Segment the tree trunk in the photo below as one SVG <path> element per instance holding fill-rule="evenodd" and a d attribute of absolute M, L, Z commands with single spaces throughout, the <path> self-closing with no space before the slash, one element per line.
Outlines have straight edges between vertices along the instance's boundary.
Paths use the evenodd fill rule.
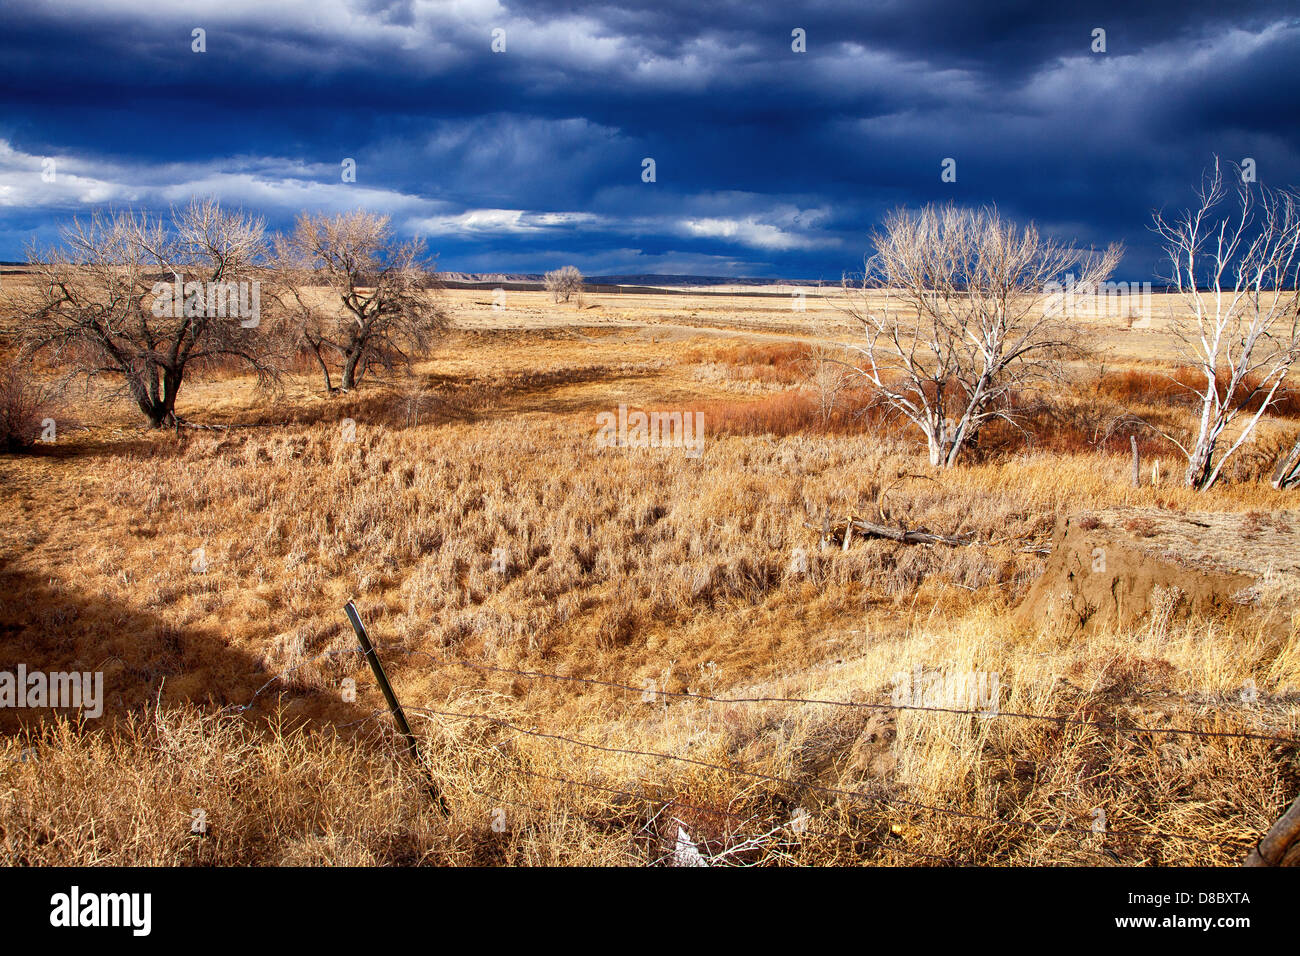
<path fill-rule="evenodd" d="M 947 468 L 950 449 L 950 437 L 947 426 L 947 422 L 941 418 L 936 420 L 931 413 L 926 431 L 930 462 L 932 466 Z"/>
<path fill-rule="evenodd" d="M 311 344 L 314 355 L 322 372 L 326 388 L 327 394 L 334 392 L 329 368 L 322 355 L 320 345 L 314 342 L 309 344 Z"/>
<path fill-rule="evenodd" d="M 963 440 L 958 443 L 959 428 L 953 426 L 952 421 L 946 419 L 936 422 L 932 422 L 927 437 L 931 465 L 947 469 L 954 465 L 969 436 L 962 436 Z"/>
<path fill-rule="evenodd" d="M 1215 414 L 1213 408 L 1215 381 L 1213 369 L 1205 372 L 1210 381 L 1207 391 L 1201 398 L 1202 406 L 1196 443 L 1190 456 L 1184 484 L 1198 490 L 1204 490 L 1208 485 L 1212 470 L 1213 454 L 1217 444 L 1217 439 L 1223 427 L 1223 419 Z"/>
<path fill-rule="evenodd" d="M 1281 490 L 1300 487 L 1300 437 L 1289 451 L 1283 456 L 1274 474 L 1272 483 L 1274 488 Z"/>
<path fill-rule="evenodd" d="M 138 408 L 147 419 L 151 428 L 160 428 L 174 422 L 174 406 L 181 377 L 179 373 L 159 369 L 154 365 L 142 372 L 127 376 L 127 387 Z"/>
<path fill-rule="evenodd" d="M 358 371 L 364 352 L 362 348 L 357 348 L 347 354 L 344 366 L 340 386 L 341 391 L 350 391 L 357 383 L 360 377 Z"/>
<path fill-rule="evenodd" d="M 1197 444 L 1192 453 L 1185 476 L 1185 482 L 1187 486 L 1199 490 L 1204 490 L 1211 474 L 1211 463 L 1215 444 L 1211 441 L 1206 440 Z"/>
<path fill-rule="evenodd" d="M 964 446 L 965 442 L 958 443 L 955 436 L 949 439 L 948 446 L 948 450 L 944 462 L 944 468 L 951 467 L 955 465 Z"/>
<path fill-rule="evenodd" d="M 138 403 L 149 420 L 151 428 L 160 428 L 175 423 L 174 407 L 183 375 L 181 370 L 163 369 L 160 390 L 156 385 L 151 394 Z"/>
<path fill-rule="evenodd" d="M 163 400 L 149 402 L 147 407 L 143 409 L 149 421 L 150 428 L 158 429 L 168 425 L 174 424 L 175 420 L 173 408 L 174 401 L 170 404 Z"/>
<path fill-rule="evenodd" d="M 927 434 L 930 464 L 937 467 L 942 465 L 944 460 L 944 455 L 939 436 L 933 433 Z"/>

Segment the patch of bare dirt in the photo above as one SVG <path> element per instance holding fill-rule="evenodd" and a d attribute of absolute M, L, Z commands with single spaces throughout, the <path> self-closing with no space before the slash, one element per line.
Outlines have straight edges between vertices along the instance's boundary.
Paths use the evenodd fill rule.
<path fill-rule="evenodd" d="M 1080 625 L 1129 625 L 1152 614 L 1168 618 L 1177 614 L 1252 609 L 1281 626 L 1290 626 L 1300 602 L 1300 514 L 1295 512 L 1183 513 L 1151 509 L 1118 509 L 1078 514 L 1058 519 L 1048 565 L 1016 612 L 1029 625 L 1043 620 Z"/>

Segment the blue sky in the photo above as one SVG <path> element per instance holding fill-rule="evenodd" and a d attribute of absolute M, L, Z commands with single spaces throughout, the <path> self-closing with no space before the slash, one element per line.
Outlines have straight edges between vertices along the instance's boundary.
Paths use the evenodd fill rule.
<path fill-rule="evenodd" d="M 199 193 L 263 213 L 273 228 L 286 228 L 300 209 L 368 208 L 391 214 L 399 232 L 424 235 L 445 270 L 537 272 L 574 262 L 586 273 L 686 273 L 832 280 L 860 266 L 871 229 L 891 207 L 951 199 L 966 204 L 996 202 L 1004 213 L 1086 246 L 1122 240 L 1129 250 L 1121 278 L 1151 278 L 1158 250 L 1147 228 L 1153 207 L 1180 207 L 1211 157 L 1254 158 L 1261 182 L 1300 186 L 1300 12 L 1294 3 L 1151 2 L 1033 3 L 910 2 L 708 3 L 663 0 L 595 5 L 556 2 L 316 0 L 167 3 L 150 0 L 9 1 L 0 6 L 0 259 L 20 259 L 29 239 L 53 240 L 60 224 L 99 205 L 159 209 Z M 956 159 L 957 182 L 941 182 L 942 161 Z M 641 181 L 644 158 L 656 160 L 656 183 Z M 342 182 L 343 159 L 356 160 L 356 183 Z M 1091 52 L 1095 28 L 1106 30 L 1106 53 Z M 806 32 L 806 53 L 791 50 L 795 28 Z M 192 52 L 195 28 L 205 30 L 206 53 Z M 493 30 L 504 30 L 505 52 L 492 52 Z"/>

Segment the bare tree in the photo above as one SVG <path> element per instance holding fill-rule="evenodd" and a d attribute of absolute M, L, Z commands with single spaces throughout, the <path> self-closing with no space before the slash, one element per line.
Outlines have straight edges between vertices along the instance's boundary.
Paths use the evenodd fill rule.
<path fill-rule="evenodd" d="M 581 296 L 584 280 L 582 274 L 575 266 L 568 265 L 556 270 L 545 273 L 545 286 L 555 302 L 568 302 L 574 294 Z"/>
<path fill-rule="evenodd" d="M 1164 239 L 1171 284 L 1183 295 L 1191 314 L 1172 323 L 1185 360 L 1204 378 L 1204 385 L 1195 388 L 1199 403 L 1198 423 L 1187 446 L 1168 435 L 1188 459 L 1184 483 L 1201 491 L 1216 483 L 1227 460 L 1249 439 L 1259 421 L 1278 397 L 1287 375 L 1300 357 L 1300 311 L 1297 296 L 1297 267 L 1300 263 L 1300 217 L 1294 192 L 1264 188 L 1237 175 L 1235 188 L 1225 183 L 1218 158 L 1202 179 L 1195 206 L 1168 220 L 1161 211 L 1154 214 L 1154 230 Z M 1242 423 L 1232 439 L 1224 435 L 1240 416 Z M 1230 441 L 1220 455 L 1220 443 Z"/>
<path fill-rule="evenodd" d="M 862 276 L 843 278 L 844 310 L 861 328 L 865 338 L 852 344 L 853 366 L 885 402 L 926 436 L 931 464 L 949 468 L 989 421 L 999 418 L 1014 422 L 1012 400 L 1016 391 L 1058 375 L 1064 357 L 1077 347 L 1067 309 L 1060 308 L 1060 279 L 1079 270 L 1071 289 L 1096 290 L 1117 265 L 1123 251 L 1115 244 L 1100 253 L 1075 249 L 1041 236 L 1032 223 L 1023 228 L 1002 219 L 994 207 L 966 211 L 950 205 L 892 212 L 872 237 L 875 253 L 866 261 Z"/>
<path fill-rule="evenodd" d="M 76 220 L 62 231 L 62 245 L 47 252 L 29 246 L 30 279 L 17 294 L 17 308 L 25 323 L 22 335 L 25 356 L 45 353 L 68 370 L 64 385 L 74 378 L 115 377 L 153 427 L 174 423 L 176 398 L 190 367 L 214 360 L 234 361 L 255 371 L 261 384 L 273 384 L 277 375 L 268 338 L 260 328 L 260 263 L 265 253 L 264 222 L 248 215 L 224 211 L 215 200 L 194 199 L 184 209 L 173 209 L 168 222 L 129 212 L 95 212 L 87 223 Z"/>
<path fill-rule="evenodd" d="M 398 242 L 387 217 L 359 210 L 334 216 L 302 213 L 291 236 L 276 239 L 279 282 L 276 299 L 285 309 L 300 344 L 312 352 L 322 372 L 327 391 L 334 392 L 331 368 L 340 371 L 338 391 L 349 391 L 359 383 L 368 369 L 401 367 L 426 354 L 448 323 L 446 313 L 430 292 L 433 271 L 423 258 L 425 247 L 421 240 Z"/>

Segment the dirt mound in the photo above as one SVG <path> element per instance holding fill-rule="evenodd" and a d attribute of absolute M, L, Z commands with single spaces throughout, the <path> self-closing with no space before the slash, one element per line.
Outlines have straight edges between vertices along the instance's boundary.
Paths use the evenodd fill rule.
<path fill-rule="evenodd" d="M 1069 625 L 1130 625 L 1150 614 L 1167 617 L 1190 611 L 1206 612 L 1238 608 L 1254 608 L 1281 626 L 1291 626 L 1300 596 L 1300 516 L 1295 512 L 1232 514 L 1210 513 L 1177 513 L 1153 509 L 1124 509 L 1086 513 L 1058 519 L 1047 568 L 1016 611 L 1021 622 L 1030 625 L 1046 620 Z"/>

